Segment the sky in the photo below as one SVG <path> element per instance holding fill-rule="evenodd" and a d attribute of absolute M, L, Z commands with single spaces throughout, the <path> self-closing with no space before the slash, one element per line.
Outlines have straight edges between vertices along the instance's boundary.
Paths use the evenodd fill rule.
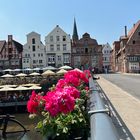
<path fill-rule="evenodd" d="M 124 35 L 124 26 L 127 26 L 128 32 L 132 27 L 139 19 L 140 21 L 140 0 L 0 0 L 0 40 L 7 40 L 8 35 L 12 34 L 14 39 L 24 45 L 27 39 L 26 35 L 31 32 L 34 31 L 41 34 L 41 40 L 44 44 L 45 36 L 48 34 L 58 25 L 68 34 L 72 36 L 73 30 L 74 16 L 76 21 L 79 38 L 81 38 L 84 33 L 89 33 L 91 37 L 97 40 L 98 44 L 106 44 L 107 42 L 112 46 L 113 42 L 119 40 L 120 36 Z"/>

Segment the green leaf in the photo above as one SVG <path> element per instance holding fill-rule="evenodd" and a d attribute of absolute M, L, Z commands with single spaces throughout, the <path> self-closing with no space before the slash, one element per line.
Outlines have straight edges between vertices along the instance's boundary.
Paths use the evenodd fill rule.
<path fill-rule="evenodd" d="M 63 133 L 67 133 L 68 132 L 68 128 L 66 127 L 63 128 Z"/>
<path fill-rule="evenodd" d="M 71 122 L 72 124 L 77 123 L 77 120 L 72 120 Z"/>

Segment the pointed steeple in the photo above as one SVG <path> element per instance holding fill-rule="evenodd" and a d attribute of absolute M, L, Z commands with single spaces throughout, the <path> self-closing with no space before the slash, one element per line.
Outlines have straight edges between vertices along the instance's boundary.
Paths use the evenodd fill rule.
<path fill-rule="evenodd" d="M 73 41 L 77 41 L 78 39 L 78 34 L 77 30 L 76 21 L 74 17 L 74 23 L 73 32 L 73 36 L 72 37 Z"/>

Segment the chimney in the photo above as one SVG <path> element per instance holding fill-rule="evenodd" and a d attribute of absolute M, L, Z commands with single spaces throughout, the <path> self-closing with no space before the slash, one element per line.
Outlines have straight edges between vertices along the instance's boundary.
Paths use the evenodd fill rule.
<path fill-rule="evenodd" d="M 13 37 L 12 35 L 8 35 L 8 42 L 12 41 Z"/>
<path fill-rule="evenodd" d="M 127 26 L 125 26 L 125 37 L 127 37 Z"/>

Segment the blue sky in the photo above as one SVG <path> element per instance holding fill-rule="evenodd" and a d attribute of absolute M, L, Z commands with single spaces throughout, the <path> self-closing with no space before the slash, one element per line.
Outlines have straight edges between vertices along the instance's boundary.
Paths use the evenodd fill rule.
<path fill-rule="evenodd" d="M 128 31 L 133 25 L 133 24 L 140 20 L 140 0 L 68 0 L 10 0 L 0 0 L 0 6 L 1 4 L 0 13 L 0 40 L 7 40 L 7 35 L 12 34 L 15 40 L 23 44 L 27 43 L 26 42 L 26 35 L 32 31 L 34 31 L 41 34 L 41 39 L 44 44 L 44 39 L 47 34 L 52 31 L 52 30 L 57 24 L 68 34 L 72 35 L 73 31 L 73 24 L 74 16 L 76 19 L 78 33 L 80 37 L 87 31 L 91 36 L 97 40 L 99 44 L 104 44 L 109 42 L 111 46 L 115 40 L 119 40 L 119 37 L 124 34 L 124 26 L 126 25 L 128 27 Z"/>

